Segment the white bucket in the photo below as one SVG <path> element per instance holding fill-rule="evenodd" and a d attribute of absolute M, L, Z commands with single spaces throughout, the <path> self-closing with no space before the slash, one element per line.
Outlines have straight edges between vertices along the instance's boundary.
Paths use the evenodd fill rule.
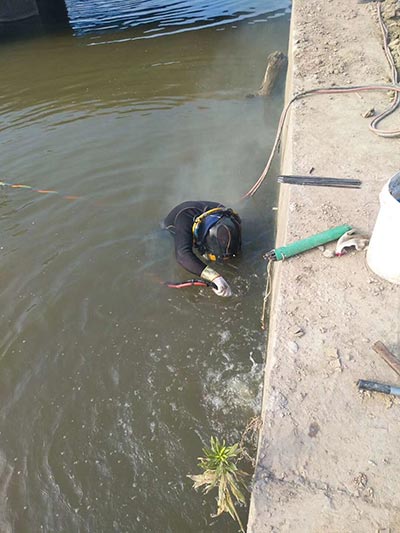
<path fill-rule="evenodd" d="M 370 269 L 380 277 L 388 281 L 396 284 L 400 284 L 400 200 L 400 172 L 397 172 L 385 185 L 379 195 L 380 203 L 380 208 L 368 248 L 367 255 L 367 262 Z"/>

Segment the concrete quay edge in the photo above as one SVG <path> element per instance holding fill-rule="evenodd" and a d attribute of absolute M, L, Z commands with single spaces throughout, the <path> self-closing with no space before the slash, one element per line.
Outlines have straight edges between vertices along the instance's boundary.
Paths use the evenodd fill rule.
<path fill-rule="evenodd" d="M 355 533 L 400 532 L 400 461 L 398 456 L 400 401 L 384 395 L 359 393 L 355 384 L 360 377 L 399 386 L 400 378 L 371 348 L 378 339 L 400 358 L 400 287 L 380 279 L 368 269 L 365 252 L 352 251 L 343 257 L 325 258 L 319 248 L 274 265 L 262 414 L 263 420 L 247 529 L 248 533 L 286 532 L 297 533 Z M 315 96 L 296 102 L 292 107 L 282 143 L 281 172 L 288 174 L 308 174 L 312 168 L 315 175 L 358 178 L 363 182 L 362 190 L 352 190 L 281 185 L 276 246 L 282 245 L 347 222 L 365 234 L 371 235 L 379 208 L 379 193 L 383 185 L 400 167 L 400 140 L 379 138 L 368 129 L 368 120 L 362 116 L 370 108 L 382 110 L 390 103 L 386 93 L 364 93 Z M 383 50 L 374 4 L 363 4 L 353 0 L 293 0 L 286 102 L 296 92 L 317 87 L 386 83 L 389 70 Z M 384 123 L 384 127 L 400 123 L 398 112 Z M 299 338 L 294 332 L 300 328 L 305 334 Z"/>

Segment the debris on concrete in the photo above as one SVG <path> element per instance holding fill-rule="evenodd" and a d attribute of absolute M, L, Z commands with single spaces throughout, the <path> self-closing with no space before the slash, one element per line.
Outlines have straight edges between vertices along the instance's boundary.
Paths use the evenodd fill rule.
<path fill-rule="evenodd" d="M 299 349 L 299 348 L 298 344 L 294 341 L 289 341 L 288 343 L 288 347 L 291 352 L 293 353 L 297 353 Z"/>
<path fill-rule="evenodd" d="M 362 112 L 362 117 L 364 118 L 368 118 L 372 117 L 376 115 L 376 112 L 374 108 L 370 108 L 370 109 L 363 113 Z"/>
<path fill-rule="evenodd" d="M 381 341 L 374 342 L 373 348 L 376 353 L 381 356 L 384 361 L 400 376 L 400 360 L 392 353 L 389 350 Z"/>
<path fill-rule="evenodd" d="M 300 327 L 296 325 L 291 329 L 290 334 L 295 337 L 301 337 L 305 335 L 304 330 Z"/>
<path fill-rule="evenodd" d="M 344 255 L 349 249 L 354 247 L 356 251 L 361 251 L 365 249 L 369 242 L 369 237 L 358 233 L 356 229 L 352 229 L 347 232 L 339 238 L 336 246 L 335 255 L 340 256 Z"/>

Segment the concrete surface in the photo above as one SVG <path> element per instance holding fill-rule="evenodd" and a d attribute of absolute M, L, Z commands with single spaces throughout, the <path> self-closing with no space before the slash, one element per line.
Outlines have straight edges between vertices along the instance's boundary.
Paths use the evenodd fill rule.
<path fill-rule="evenodd" d="M 342 257 L 327 258 L 317 249 L 274 265 L 274 275 L 263 406 L 263 419 L 248 527 L 248 533 L 289 532 L 293 533 L 400 532 L 399 448 L 400 438 L 400 402 L 398 398 L 357 391 L 356 383 L 359 378 L 400 385 L 400 377 L 372 350 L 372 344 L 379 339 L 400 358 L 400 287 L 381 280 L 368 269 L 364 252 L 352 252 Z M 282 172 L 288 174 L 307 174 L 313 169 L 313 175 L 359 178 L 363 183 L 361 191 L 281 185 L 277 247 L 346 222 L 370 236 L 379 208 L 378 195 L 385 181 L 400 168 L 400 140 L 379 138 L 368 129 L 369 120 L 361 116 L 372 108 L 381 111 L 390 103 L 386 93 L 369 92 L 345 95 L 318 95 L 296 102 L 292 108 L 283 142 Z M 387 82 L 390 72 L 382 47 L 375 3 L 359 3 L 355 0 L 294 0 L 292 14 L 287 99 L 294 93 L 311 88 L 336 85 L 352 85 Z M 400 126 L 400 115 L 399 111 L 381 125 L 387 127 Z M 293 333 L 300 328 L 304 336 Z"/>

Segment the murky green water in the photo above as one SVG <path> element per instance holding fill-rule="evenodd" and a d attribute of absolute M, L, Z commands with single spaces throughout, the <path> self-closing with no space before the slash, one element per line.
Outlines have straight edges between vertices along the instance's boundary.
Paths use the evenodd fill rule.
<path fill-rule="evenodd" d="M 195 493 L 186 474 L 198 472 L 196 459 L 213 434 L 233 443 L 260 408 L 265 338 L 259 328 L 265 265 L 260 256 L 273 245 L 275 186 L 266 184 L 251 202 L 238 201 L 260 174 L 272 144 L 282 104 L 282 94 L 267 101 L 244 98 L 257 89 L 263 77 L 267 53 L 287 47 L 288 15 L 256 24 L 242 23 L 152 39 L 92 46 L 94 40 L 69 35 L 43 36 L 0 44 L 1 93 L 0 98 L 0 181 L 59 191 L 59 196 L 3 187 L 0 191 L 0 319 L 0 531 L 5 532 L 117 532 L 188 533 L 237 531 L 235 524 L 227 518 L 213 519 L 215 498 Z M 159 229 L 159 223 L 174 205 L 186 199 L 213 199 L 235 207 L 242 215 L 244 227 L 244 253 L 234 269 L 224 268 L 236 294 L 230 299 L 217 298 L 210 290 L 175 290 L 162 287 L 159 280 L 182 280 L 190 277 L 175 263 L 171 237 Z M 124 31 L 124 37 L 136 37 L 133 29 Z"/>

